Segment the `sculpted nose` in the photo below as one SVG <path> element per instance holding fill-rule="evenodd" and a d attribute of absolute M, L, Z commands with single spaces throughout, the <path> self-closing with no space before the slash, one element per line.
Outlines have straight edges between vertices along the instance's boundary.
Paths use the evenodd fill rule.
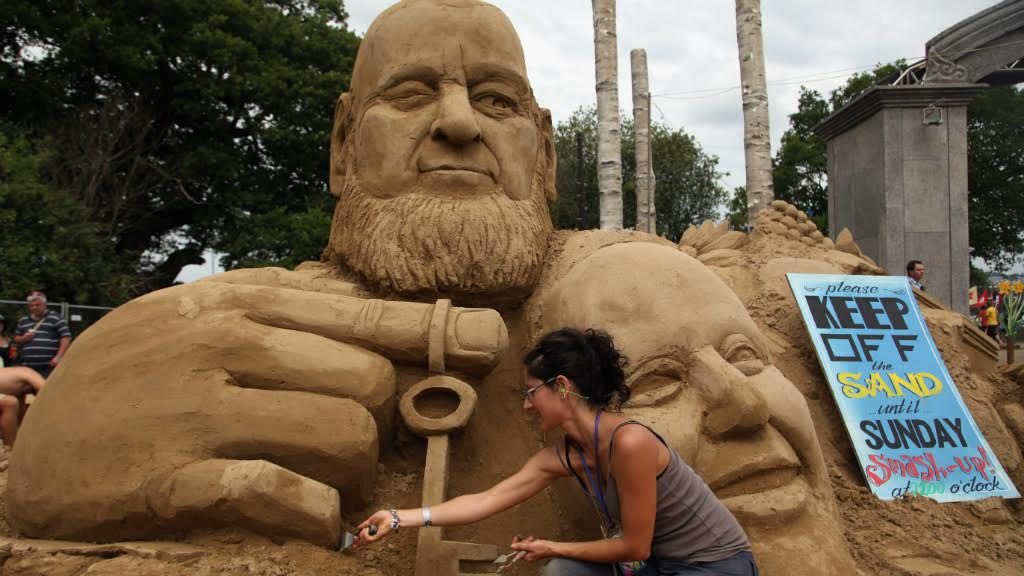
<path fill-rule="evenodd" d="M 708 390 L 708 411 L 704 421 L 704 432 L 713 438 L 741 436 L 754 433 L 767 425 L 770 415 L 766 401 L 761 391 L 739 370 L 713 353 L 705 354 L 714 358 L 698 364 L 699 368 L 695 366 L 695 375 L 704 382 Z"/>
<path fill-rule="evenodd" d="M 479 141 L 481 134 L 466 88 L 460 85 L 450 84 L 442 87 L 441 96 L 437 117 L 431 127 L 431 137 L 436 140 L 441 140 L 453 144 L 462 144 Z"/>
<path fill-rule="evenodd" d="M 711 409 L 705 421 L 705 431 L 715 438 L 742 436 L 754 433 L 768 424 L 769 416 L 768 408 L 762 393 L 748 382 L 740 382 L 736 379 L 730 379 L 725 383 L 717 406 Z"/>

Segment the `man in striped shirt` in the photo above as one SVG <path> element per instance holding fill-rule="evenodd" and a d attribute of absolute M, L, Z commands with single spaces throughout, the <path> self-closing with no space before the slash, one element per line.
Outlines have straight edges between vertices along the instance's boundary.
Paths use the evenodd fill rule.
<path fill-rule="evenodd" d="M 45 293 L 34 291 L 27 296 L 29 315 L 18 322 L 13 340 L 20 350 L 20 363 L 37 371 L 43 378 L 47 378 L 63 357 L 70 343 L 71 334 L 64 320 L 57 314 L 47 310 Z"/>

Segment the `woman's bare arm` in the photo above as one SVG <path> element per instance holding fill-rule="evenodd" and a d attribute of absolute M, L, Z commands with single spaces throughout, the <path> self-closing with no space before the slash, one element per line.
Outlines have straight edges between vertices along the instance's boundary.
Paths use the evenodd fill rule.
<path fill-rule="evenodd" d="M 558 478 L 567 474 L 553 448 L 546 448 L 533 456 L 519 471 L 483 492 L 460 496 L 430 507 L 432 524 L 438 526 L 455 526 L 477 522 L 501 512 L 534 496 Z M 382 509 L 356 527 L 362 544 L 376 541 L 391 531 L 392 514 Z M 423 525 L 422 508 L 397 510 L 401 527 L 417 527 Z M 372 537 L 362 529 L 376 524 L 378 532 Z"/>

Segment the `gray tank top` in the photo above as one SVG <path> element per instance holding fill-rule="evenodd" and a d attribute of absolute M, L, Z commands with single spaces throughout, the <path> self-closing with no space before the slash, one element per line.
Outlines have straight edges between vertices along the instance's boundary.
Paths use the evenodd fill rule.
<path fill-rule="evenodd" d="M 666 446 L 670 454 L 669 463 L 657 478 L 657 500 L 654 532 L 651 549 L 651 557 L 689 562 L 706 562 L 722 560 L 742 551 L 751 551 L 750 543 L 740 524 L 704 482 L 658 434 L 640 422 L 626 421 L 614 429 L 609 448 L 609 459 L 613 450 L 615 433 L 626 424 L 638 424 L 648 429 Z M 604 494 L 606 505 L 614 523 L 613 530 L 621 526 L 620 502 L 614 477 L 610 475 Z M 587 493 L 587 487 L 571 466 L 569 442 L 566 437 L 565 449 L 566 459 L 563 463 Z"/>

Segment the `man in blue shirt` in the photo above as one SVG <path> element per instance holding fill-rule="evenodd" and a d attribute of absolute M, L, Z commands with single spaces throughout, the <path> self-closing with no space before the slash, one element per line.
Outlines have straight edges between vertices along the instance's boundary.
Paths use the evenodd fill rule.
<path fill-rule="evenodd" d="M 18 322 L 13 340 L 20 350 L 20 363 L 37 371 L 43 378 L 47 378 L 63 357 L 70 343 L 71 333 L 64 320 L 57 314 L 47 310 L 45 293 L 34 291 L 26 297 L 29 314 Z"/>

